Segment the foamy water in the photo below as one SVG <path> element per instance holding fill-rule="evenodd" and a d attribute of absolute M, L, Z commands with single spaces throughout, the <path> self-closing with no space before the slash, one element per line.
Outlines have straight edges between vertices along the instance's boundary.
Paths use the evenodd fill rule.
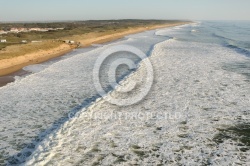
<path fill-rule="evenodd" d="M 77 116 L 62 126 L 61 129 L 49 136 L 42 144 L 37 147 L 37 150 L 26 164 L 29 165 L 43 165 L 48 164 L 65 165 L 83 164 L 88 165 L 95 164 L 108 165 L 112 164 L 117 165 L 123 165 L 136 164 L 145 165 L 168 164 L 185 164 L 189 165 L 204 164 L 227 165 L 233 163 L 246 163 L 250 161 L 249 152 L 244 152 L 239 150 L 245 146 L 239 141 L 227 139 L 222 143 L 218 144 L 213 140 L 220 130 L 225 129 L 239 123 L 243 123 L 249 120 L 249 84 L 244 81 L 244 76 L 221 69 L 222 63 L 230 63 L 236 61 L 248 61 L 249 59 L 236 54 L 232 51 L 213 44 L 207 44 L 187 43 L 170 40 L 156 45 L 150 58 L 155 70 L 155 83 L 148 96 L 139 104 L 128 107 L 118 107 L 101 100 L 93 104 L 90 108 L 82 110 Z M 134 80 L 139 79 L 145 68 L 142 66 L 135 74 L 128 78 L 128 82 Z M 111 96 L 119 95 L 114 91 Z M 132 118 L 128 115 L 139 115 Z"/>
<path fill-rule="evenodd" d="M 228 165 L 233 163 L 238 164 L 248 165 L 250 161 L 249 146 L 249 137 L 245 134 L 236 135 L 239 132 L 229 132 L 235 127 L 249 124 L 250 93 L 249 84 L 249 58 L 245 56 L 239 50 L 226 47 L 220 42 L 210 42 L 215 37 L 202 35 L 203 26 L 200 23 L 127 36 L 126 40 L 113 43 L 109 45 L 100 46 L 92 51 L 72 57 L 56 63 L 36 73 L 0 89 L 0 98 L 3 102 L 0 107 L 1 121 L 1 134 L 0 141 L 2 158 L 9 158 L 9 164 L 21 163 L 25 161 L 25 165 L 125 165 L 133 164 L 146 165 L 168 164 L 173 165 L 179 164 L 190 165 Z M 121 107 L 110 104 L 107 100 L 112 97 L 121 97 L 117 91 L 112 91 L 104 100 L 99 97 L 93 85 L 92 78 L 93 65 L 100 53 L 111 45 L 118 45 L 127 44 L 137 47 L 150 56 L 149 58 L 154 68 L 154 84 L 148 95 L 139 103 L 131 106 Z M 146 74 L 146 66 L 142 63 L 140 68 L 123 81 L 121 85 L 136 81 L 143 85 L 142 77 Z M 103 75 L 103 84 L 108 86 L 107 79 Z M 68 113 L 73 110 L 73 114 L 71 119 L 67 118 Z"/>
<path fill-rule="evenodd" d="M 102 51 L 106 50 L 110 46 L 102 46 L 83 53 L 79 52 L 79 54 L 62 60 L 53 64 L 48 63 L 46 64 L 30 66 L 23 68 L 34 73 L 24 78 L 19 78 L 13 83 L 7 85 L 7 86 L 0 88 L 0 98 L 1 102 L 0 109 L 0 122 L 1 120 L 0 130 L 1 134 L 0 139 L 0 162 L 6 162 L 7 159 L 12 164 L 18 164 L 23 162 L 31 154 L 34 149 L 36 144 L 43 140 L 50 132 L 56 129 L 68 119 L 68 114 L 72 112 L 72 114 L 81 108 L 86 106 L 95 101 L 98 96 L 92 80 L 92 73 L 95 62 Z M 130 44 L 136 46 L 146 54 L 150 52 L 152 46 L 157 43 L 166 39 L 166 37 L 154 37 L 149 41 L 144 36 L 153 36 L 155 31 L 153 31 L 135 35 L 127 40 L 109 44 L 109 45 L 124 44 Z M 106 77 L 102 79 L 104 86 L 109 86 Z M 121 57 L 125 55 L 117 55 Z M 122 71 L 120 75 L 124 74 Z"/>

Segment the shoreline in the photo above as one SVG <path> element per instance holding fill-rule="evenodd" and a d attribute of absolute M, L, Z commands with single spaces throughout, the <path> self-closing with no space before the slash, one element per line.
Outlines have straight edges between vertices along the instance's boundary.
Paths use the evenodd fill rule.
<path fill-rule="evenodd" d="M 85 48 L 91 46 L 93 44 L 101 44 L 113 41 L 118 40 L 128 35 L 130 35 L 147 31 L 159 29 L 164 28 L 173 27 L 183 25 L 190 23 L 191 22 L 180 22 L 182 23 L 169 24 L 159 25 L 148 27 L 141 27 L 135 28 L 120 32 L 112 34 L 110 34 L 93 38 L 89 39 L 80 39 L 76 41 L 78 41 L 82 44 L 84 44 L 79 48 Z"/>
<path fill-rule="evenodd" d="M 64 55 L 70 52 L 74 49 L 78 49 L 67 44 L 62 43 L 60 46 L 49 50 L 40 50 L 34 53 L 30 53 L 25 55 L 12 58 L 8 59 L 4 59 L 0 60 L 0 87 L 4 86 L 9 83 L 15 81 L 15 79 L 9 77 L 19 76 L 23 75 L 22 69 L 26 66 L 35 64 L 39 64 L 50 60 Z M 182 23 L 169 24 L 159 25 L 148 27 L 140 27 L 127 30 L 119 32 L 115 32 L 115 30 L 113 34 L 102 35 L 97 37 L 93 36 L 89 38 L 81 39 L 81 38 L 83 36 L 77 36 L 78 38 L 80 37 L 77 41 L 81 42 L 81 47 L 78 48 L 84 48 L 89 47 L 93 44 L 102 44 L 113 41 L 118 40 L 128 35 L 134 34 L 150 30 L 158 29 L 163 28 L 173 27 L 186 24 L 190 22 L 180 22 Z"/>

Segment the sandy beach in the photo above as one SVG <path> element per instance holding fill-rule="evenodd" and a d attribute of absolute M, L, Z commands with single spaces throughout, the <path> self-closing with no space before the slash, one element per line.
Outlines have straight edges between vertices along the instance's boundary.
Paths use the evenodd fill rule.
<path fill-rule="evenodd" d="M 114 33 L 100 36 L 95 36 L 95 34 L 94 33 L 90 33 L 86 35 L 82 35 L 74 36 L 74 38 L 82 44 L 82 47 L 87 47 L 92 45 L 93 44 L 100 44 L 108 42 L 115 40 L 120 39 L 127 35 L 143 32 L 149 30 L 164 28 L 176 26 L 186 24 L 186 21 L 184 24 L 184 22 L 182 23 L 168 24 L 155 26 L 147 27 L 140 27 L 127 30 L 123 30 L 116 32 L 114 30 Z"/>
<path fill-rule="evenodd" d="M 13 58 L 7 59 L 1 59 L 0 62 L 0 76 L 6 76 L 23 68 L 24 67 L 29 65 L 41 63 L 49 60 L 53 58 L 61 56 L 68 52 L 69 52 L 76 48 L 67 44 L 62 43 L 59 46 L 52 49 L 46 50 L 41 49 L 35 52 L 29 53 L 22 56 L 18 56 Z M 99 44 L 103 43 L 108 42 L 122 38 L 127 35 L 133 34 L 145 31 L 150 30 L 169 27 L 185 24 L 187 22 L 182 22 L 184 23 L 167 24 L 163 25 L 159 25 L 148 27 L 140 27 L 127 30 L 122 30 L 110 32 L 102 34 L 96 34 L 95 32 L 86 34 L 87 35 L 78 35 L 72 36 L 72 39 L 81 43 L 81 47 L 87 47 L 92 45 L 93 44 Z M 3 78 L 2 77 L 2 82 L 6 83 L 6 81 L 9 82 Z M 1 52 L 0 50 L 0 54 L 1 56 Z"/>
<path fill-rule="evenodd" d="M 6 59 L 0 60 L 0 76 L 2 76 L 10 74 L 19 70 L 28 65 L 40 63 L 48 60 L 62 55 L 66 53 L 71 51 L 72 49 L 73 48 L 66 44 L 61 44 L 60 46 L 50 50 L 38 50 L 37 52 L 28 54 L 22 56 L 14 57 L 16 58 Z"/>

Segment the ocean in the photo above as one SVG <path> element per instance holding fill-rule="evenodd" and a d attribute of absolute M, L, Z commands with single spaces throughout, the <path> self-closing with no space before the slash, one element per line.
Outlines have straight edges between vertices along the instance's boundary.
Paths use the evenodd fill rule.
<path fill-rule="evenodd" d="M 33 73 L 24 77 L 16 77 L 16 81 L 0 88 L 0 164 L 15 165 L 95 165 L 127 165 L 131 164 L 148 165 L 155 165 L 159 164 L 168 165 L 218 165 L 241 164 L 246 165 L 250 163 L 250 125 L 249 121 L 250 107 L 250 22 L 244 21 L 201 21 L 190 24 L 169 28 L 149 31 L 127 36 L 121 40 L 101 45 L 96 45 L 87 49 L 79 49 L 70 55 L 52 63 L 29 66 L 23 69 Z M 97 60 L 104 51 L 119 45 L 132 46 L 141 51 L 147 56 L 153 67 L 153 83 L 148 93 L 141 101 L 129 106 L 120 106 L 107 102 L 114 98 L 127 98 L 136 95 L 147 79 L 144 74 L 147 68 L 136 55 L 127 52 L 113 53 L 100 70 L 100 83 L 107 93 L 104 100 L 96 89 L 93 77 L 93 71 Z M 116 78 L 125 84 L 137 81 L 136 90 L 122 95 L 119 89 L 112 88 L 109 81 L 109 63 L 115 60 L 127 58 L 137 64 L 138 68 L 131 70 L 125 66 L 121 66 L 116 73 Z"/>

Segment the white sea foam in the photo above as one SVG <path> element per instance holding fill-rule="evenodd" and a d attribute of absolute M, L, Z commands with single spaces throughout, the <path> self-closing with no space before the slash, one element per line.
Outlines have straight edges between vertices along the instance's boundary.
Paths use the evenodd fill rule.
<path fill-rule="evenodd" d="M 25 159 L 33 149 L 36 143 L 41 141 L 46 134 L 57 128 L 63 121 L 62 117 L 68 117 L 68 113 L 74 108 L 85 103 L 91 103 L 93 99 L 91 98 L 97 94 L 97 93 L 93 85 L 92 76 L 93 68 L 96 60 L 100 53 L 109 47 L 109 45 L 93 49 L 87 52 L 80 50 L 74 51 L 79 54 L 72 56 L 58 62 L 45 64 L 46 68 L 42 65 L 29 66 L 24 69 L 35 73 L 24 78 L 18 78 L 15 82 L 0 88 L 0 99 L 1 103 L 0 108 L 0 155 L 0 166 L 4 159 L 15 156 L 15 158 L 9 160 L 19 163 L 25 160 Z M 147 32 L 143 34 L 144 38 L 131 36 L 128 40 L 121 41 L 114 43 L 109 44 L 111 45 L 127 44 L 135 46 L 145 53 L 148 53 L 153 45 L 166 39 L 155 37 L 153 36 L 154 32 Z M 107 86 L 108 82 L 102 83 Z M 152 35 L 149 41 L 148 38 Z"/>
<path fill-rule="evenodd" d="M 30 65 L 23 68 L 23 70 L 34 73 L 40 72 L 41 71 L 48 67 L 47 65 L 36 64 L 34 65 Z"/>
<path fill-rule="evenodd" d="M 160 36 L 167 36 L 174 37 L 176 35 L 182 34 L 181 33 L 180 29 L 181 30 L 182 29 L 181 25 L 180 27 L 168 29 L 164 29 L 156 31 L 155 35 Z"/>
<path fill-rule="evenodd" d="M 155 76 L 154 85 L 148 96 L 139 104 L 127 107 L 120 107 L 112 105 L 103 100 L 93 103 L 92 106 L 79 112 L 78 115 L 66 123 L 56 132 L 52 134 L 38 146 L 36 150 L 25 165 L 89 165 L 93 164 L 110 165 L 131 165 L 135 164 L 144 165 L 150 165 L 165 164 L 174 165 L 178 164 L 187 165 L 200 165 L 204 164 L 221 165 L 229 165 L 235 163 L 246 164 L 250 162 L 250 155 L 249 151 L 241 151 L 242 146 L 240 141 L 228 139 L 218 145 L 213 139 L 221 130 L 239 123 L 244 123 L 249 118 L 250 96 L 249 85 L 244 76 L 240 74 L 222 69 L 222 65 L 226 63 L 241 62 L 245 62 L 249 60 L 229 49 L 213 44 L 205 44 L 170 40 L 156 45 L 150 58 L 155 70 Z M 143 72 L 145 72 L 145 68 L 143 65 L 123 83 L 125 84 L 132 80 L 140 79 Z M 115 91 L 109 94 L 113 97 L 120 94 Z"/>

